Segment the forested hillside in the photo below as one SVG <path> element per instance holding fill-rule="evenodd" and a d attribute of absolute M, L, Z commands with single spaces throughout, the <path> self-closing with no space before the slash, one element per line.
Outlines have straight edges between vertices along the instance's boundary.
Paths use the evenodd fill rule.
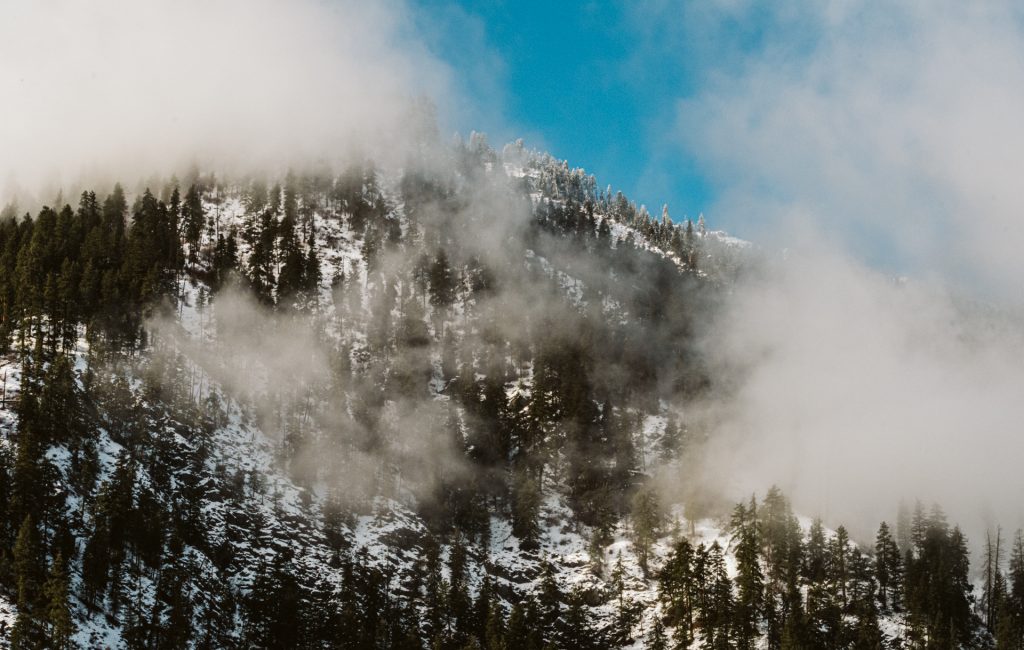
<path fill-rule="evenodd" d="M 875 543 L 855 544 L 841 524 L 799 517 L 776 487 L 735 505 L 686 481 L 710 432 L 691 410 L 710 395 L 728 396 L 731 382 L 705 363 L 698 341 L 714 340 L 709 317 L 740 274 L 756 272 L 763 253 L 696 220 L 649 213 L 581 170 L 514 143 L 497 152 L 476 135 L 445 146 L 425 137 L 396 165 L 393 154 L 260 176 L 222 177 L 201 169 L 134 187 L 95 188 L 26 215 L 10 205 L 0 219 L 0 638 L 14 648 L 587 648 L 1024 648 L 1024 537 L 995 531 L 984 544 L 983 565 L 970 567 L 968 541 L 938 506 L 904 511 L 892 527 L 882 522 Z"/>

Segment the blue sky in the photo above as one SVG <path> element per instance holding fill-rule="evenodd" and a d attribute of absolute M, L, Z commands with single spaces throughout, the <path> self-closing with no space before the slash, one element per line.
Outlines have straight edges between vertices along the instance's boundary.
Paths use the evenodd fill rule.
<path fill-rule="evenodd" d="M 964 4 L 951 0 L 922 3 L 874 3 L 867 0 L 775 0 L 651 0 L 592 2 L 414 0 L 425 25 L 432 50 L 453 67 L 456 81 L 477 110 L 465 110 L 454 129 L 487 131 L 495 145 L 520 135 L 530 145 L 581 166 L 656 214 L 666 202 L 675 220 L 704 213 L 710 226 L 773 248 L 828 245 L 888 274 L 933 275 L 973 285 L 1008 286 L 1007 292 L 1024 296 L 1021 289 L 1024 195 L 1019 189 L 1019 152 L 1024 151 L 1024 134 L 1018 119 L 1024 99 L 1024 12 L 1011 0 Z"/>
<path fill-rule="evenodd" d="M 461 131 L 476 129 L 488 132 L 496 146 L 505 138 L 524 137 L 528 145 L 544 149 L 596 175 L 603 187 L 609 183 L 656 213 L 666 201 L 675 218 L 695 217 L 712 202 L 714 190 L 697 163 L 673 135 L 677 100 L 692 90 L 692 71 L 684 64 L 684 49 L 676 45 L 652 47 L 656 34 L 641 26 L 627 5 L 615 3 L 550 3 L 537 0 L 451 3 L 440 0 L 420 0 L 420 7 L 441 30 L 435 47 L 463 81 L 476 89 L 476 94 L 491 96 L 490 112 L 471 113 L 470 119 L 481 123 L 455 125 Z"/>

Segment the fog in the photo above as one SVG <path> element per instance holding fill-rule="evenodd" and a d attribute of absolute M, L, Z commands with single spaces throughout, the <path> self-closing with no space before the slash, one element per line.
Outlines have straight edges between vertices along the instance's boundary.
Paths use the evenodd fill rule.
<path fill-rule="evenodd" d="M 448 68 L 428 51 L 422 26 L 402 0 L 369 3 L 340 0 L 174 2 L 170 0 L 136 3 L 107 0 L 87 3 L 59 0 L 47 3 L 5 2 L 0 6 L 0 95 L 3 105 L 0 134 L 0 204 L 19 198 L 26 210 L 34 202 L 49 202 L 59 188 L 115 180 L 132 184 L 141 176 L 176 173 L 193 164 L 215 171 L 279 170 L 302 161 L 342 158 L 363 148 L 386 152 L 388 143 L 400 138 L 411 100 L 422 95 L 439 102 L 443 115 L 463 109 Z"/>
<path fill-rule="evenodd" d="M 1024 301 L 1024 194 L 1017 176 L 1024 165 L 1024 65 L 1024 32 L 1020 12 L 1012 3 L 906 3 L 897 6 L 834 1 L 814 8 L 784 2 L 767 11 L 770 29 L 752 50 L 736 46 L 695 94 L 679 101 L 677 137 L 701 158 L 723 192 L 711 218 L 740 224 L 777 262 L 741 283 L 716 321 L 704 349 L 731 385 L 708 409 L 714 437 L 705 475 L 725 477 L 729 494 L 761 492 L 775 482 L 793 495 L 798 511 L 865 528 L 894 515 L 899 499 L 937 500 L 977 538 L 982 526 L 998 518 L 1006 528 L 1024 525 L 1024 430 L 1024 361 L 1022 305 Z M 694 28 L 720 35 L 728 21 L 751 21 L 754 9 L 742 1 L 686 10 Z"/>
<path fill-rule="evenodd" d="M 701 352 L 715 374 L 713 398 L 689 407 L 688 418 L 712 432 L 706 455 L 688 477 L 737 499 L 777 483 L 793 497 L 797 511 L 866 530 L 893 515 L 900 499 L 938 500 L 972 532 L 997 519 L 1006 527 L 1024 526 L 1024 431 L 1024 319 L 1024 197 L 1018 177 L 1024 163 L 1024 27 L 1014 3 L 919 2 L 887 8 L 860 2 L 772 3 L 769 31 L 752 45 L 728 43 L 726 24 L 752 20 L 753 6 L 743 1 L 681 6 L 674 2 L 644 4 L 685 23 L 707 66 L 695 91 L 679 100 L 674 140 L 695 156 L 720 195 L 708 218 L 761 245 L 769 261 L 730 290 L 722 310 L 710 314 Z M 73 188 L 180 172 L 194 163 L 205 170 L 280 174 L 286 167 L 324 159 L 335 163 L 367 152 L 388 168 L 387 154 L 409 139 L 411 100 L 428 95 L 444 117 L 467 110 L 459 82 L 429 48 L 424 26 L 404 2 L 222 0 L 200 3 L 59 0 L 51 3 L 6 2 L 0 5 L 0 206 L 15 199 L 23 211 Z M 216 351 L 176 341 L 228 389 L 242 396 L 257 394 L 268 376 L 286 377 L 303 390 L 330 374 L 338 352 L 309 326 L 285 322 L 230 291 L 217 299 L 223 347 Z M 504 243 L 525 220 L 529 208 L 484 179 L 468 192 L 454 235 L 464 249 L 513 270 Z M 447 416 L 426 400 L 397 404 L 387 416 L 392 447 L 410 458 L 431 457 L 445 471 L 457 472 L 460 459 L 436 424 Z M 510 337 L 558 312 L 562 300 L 527 282 L 478 304 L 478 315 Z M 324 414 L 323 429 L 358 436 L 362 427 L 343 408 Z M 359 278 L 365 284 L 396 273 L 411 260 L 384 255 L 382 274 Z M 327 464 L 329 445 L 311 444 L 308 462 Z M 571 262 L 578 276 L 595 275 L 592 259 Z M 297 391 L 293 403 L 274 409 L 291 411 L 306 398 Z M 346 477 L 369 486 L 380 476 Z M 435 174 L 452 161 L 433 160 Z"/>
<path fill-rule="evenodd" d="M 718 326 L 704 348 L 720 379 L 736 379 L 735 384 L 723 383 L 707 414 L 713 431 L 702 481 L 717 482 L 731 494 L 761 493 L 774 482 L 794 497 L 799 511 L 849 525 L 863 534 L 882 519 L 891 519 L 900 500 L 936 501 L 972 532 L 998 519 L 1006 527 L 1022 526 L 1024 436 L 1020 430 L 1024 408 L 1019 396 L 1024 382 L 1024 335 L 1020 320 L 991 312 L 985 305 L 964 301 L 935 285 L 901 282 L 865 268 L 832 250 L 786 260 L 772 274 L 743 284 L 715 320 Z"/>

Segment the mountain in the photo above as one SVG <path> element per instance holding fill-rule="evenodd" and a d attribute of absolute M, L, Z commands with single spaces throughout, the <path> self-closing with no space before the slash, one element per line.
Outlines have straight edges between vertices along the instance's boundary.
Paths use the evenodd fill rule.
<path fill-rule="evenodd" d="M 658 218 L 564 162 L 513 143 L 498 153 L 477 133 L 466 143 L 417 142 L 402 153 L 263 176 L 221 177 L 197 171 L 137 188 L 82 193 L 77 208 L 59 205 L 0 223 L 0 345 L 4 394 L 0 411 L 0 636 L 12 647 L 586 648 L 591 647 L 975 647 L 1020 636 L 1024 623 L 1024 543 L 1002 540 L 1013 560 L 997 595 L 992 578 L 976 591 L 969 580 L 965 539 L 938 511 L 919 510 L 866 549 L 850 541 L 845 529 L 798 517 L 778 489 L 735 506 L 685 480 L 709 432 L 693 411 L 710 394 L 728 394 L 728 380 L 706 366 L 700 344 L 714 338 L 709 318 L 742 273 L 756 272 L 762 253 L 755 247 L 687 219 Z"/>

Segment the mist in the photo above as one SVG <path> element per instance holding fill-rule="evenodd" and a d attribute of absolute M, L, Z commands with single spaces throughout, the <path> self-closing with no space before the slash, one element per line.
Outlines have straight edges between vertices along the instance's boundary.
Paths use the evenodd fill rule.
<path fill-rule="evenodd" d="M 371 149 L 381 156 L 408 136 L 410 106 L 417 97 L 430 97 L 444 116 L 464 109 L 447 66 L 428 51 L 423 22 L 400 0 L 370 3 L 335 1 L 216 0 L 202 3 L 157 2 L 131 3 L 103 0 L 89 3 L 62 1 L 51 3 L 7 2 L 0 9 L 0 85 L 4 100 L 4 117 L 0 125 L 0 203 L 20 199 L 24 210 L 52 200 L 59 189 L 120 181 L 130 184 L 152 174 L 180 173 L 193 164 L 212 171 L 267 172 L 313 161 L 343 161 Z"/>
<path fill-rule="evenodd" d="M 700 480 L 738 498 L 776 483 L 792 495 L 800 511 L 866 527 L 892 515 L 900 499 L 941 501 L 955 520 L 1021 526 L 1024 480 L 1014 466 L 1024 450 L 1019 392 L 1024 385 L 1021 329 L 1024 225 L 1017 170 L 1023 168 L 1024 27 L 1011 2 L 966 7 L 944 2 L 881 8 L 857 2 L 832 2 L 812 9 L 784 2 L 769 11 L 773 30 L 752 48 L 722 40 L 722 25 L 750 17 L 748 3 L 723 2 L 681 9 L 674 3 L 658 4 L 683 17 L 707 67 L 701 85 L 678 102 L 675 142 L 700 156 L 704 170 L 721 191 L 710 220 L 763 245 L 772 261 L 745 276 L 707 316 L 701 350 L 718 389 L 712 399 L 689 406 L 689 417 L 712 430 Z M 79 188 L 182 172 L 192 166 L 221 173 L 282 175 L 288 167 L 323 161 L 340 166 L 371 154 L 383 168 L 398 168 L 421 123 L 409 116 L 416 97 L 430 97 L 444 122 L 470 104 L 448 66 L 431 52 L 429 28 L 404 2 L 221 0 L 200 4 L 160 0 L 139 6 L 105 0 L 92 3 L 5 3 L 0 12 L 0 84 L 6 101 L 0 133 L 0 205 L 15 200 L 22 212 Z M 240 395 L 256 395 L 267 376 L 292 376 L 299 387 L 321 382 L 338 352 L 304 326 L 295 329 L 229 293 L 217 298 L 225 350 L 190 349 L 226 387 Z M 504 242 L 517 237 L 529 211 L 494 184 L 480 182 L 458 213 L 458 246 L 497 265 L 506 281 L 518 272 Z M 508 339 L 539 322 L 557 323 L 561 302 L 528 282 L 479 302 L 477 316 Z M 578 256 L 568 261 L 577 278 L 599 275 L 601 262 Z M 391 414 L 396 422 L 437 422 L 408 405 Z M 381 275 L 395 275 L 407 261 L 400 254 L 385 255 Z M 341 412 L 327 429 L 359 429 Z M 437 159 L 431 172 L 444 175 L 453 161 Z M 671 340 L 671 314 L 658 341 Z M 454 457 L 441 440 L 439 458 Z"/>
<path fill-rule="evenodd" d="M 735 494 L 761 493 L 774 482 L 794 498 L 799 510 L 866 533 L 881 519 L 892 519 L 899 501 L 937 502 L 972 533 L 997 521 L 1010 528 L 1024 524 L 1020 502 L 1024 481 L 1019 465 L 1024 449 L 1020 428 L 1024 410 L 1018 395 L 1024 383 L 1024 342 L 1020 319 L 995 312 L 951 294 L 940 286 L 898 281 L 868 269 L 832 250 L 787 260 L 768 276 L 745 283 L 729 301 L 705 350 L 719 378 L 726 380 L 707 414 L 713 432 L 701 478 Z"/>
<path fill-rule="evenodd" d="M 703 348 L 725 384 L 706 412 L 712 440 L 701 475 L 710 482 L 723 475 L 726 492 L 736 497 L 777 484 L 793 496 L 798 511 L 854 526 L 864 536 L 880 519 L 892 520 L 900 500 L 938 501 L 976 540 L 985 525 L 1024 525 L 1020 388 L 1024 387 L 1022 263 L 1024 194 L 1015 173 L 1024 166 L 1024 132 L 1017 117 L 1024 108 L 1024 23 L 1013 4 L 910 3 L 896 7 L 834 1 L 804 12 L 785 2 L 767 12 L 772 29 L 753 49 L 730 42 L 700 89 L 678 103 L 678 141 L 699 155 L 722 191 L 711 218 L 734 225 L 764 248 L 772 261 L 740 282 L 714 319 Z M 722 25 L 749 19 L 754 9 L 745 3 L 720 3 L 687 11 L 694 28 L 721 35 Z"/>

